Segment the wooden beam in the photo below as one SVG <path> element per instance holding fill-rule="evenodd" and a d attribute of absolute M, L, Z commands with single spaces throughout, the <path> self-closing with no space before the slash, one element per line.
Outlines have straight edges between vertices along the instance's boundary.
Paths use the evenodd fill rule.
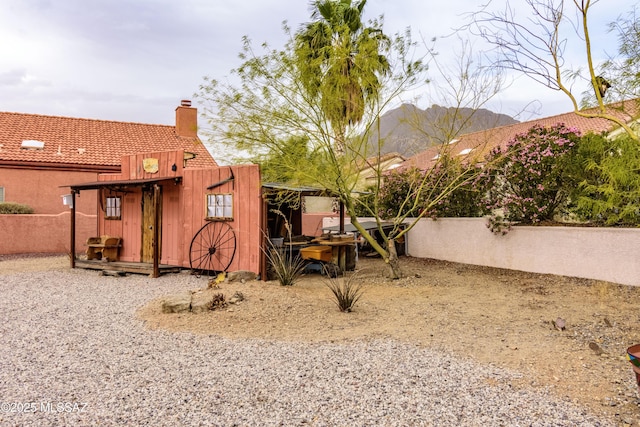
<path fill-rule="evenodd" d="M 158 184 L 154 184 L 153 189 L 154 217 L 153 244 L 153 272 L 152 277 L 157 279 L 160 275 L 159 263 L 160 263 L 159 256 L 160 258 L 160 220 L 161 222 L 160 211 L 161 208 L 160 203 L 160 187 Z"/>
<path fill-rule="evenodd" d="M 76 203 L 75 196 L 76 192 L 72 190 L 71 193 L 71 204 L 70 219 L 71 223 L 70 236 L 70 268 L 75 268 L 76 249 L 75 245 L 76 237 Z"/>
<path fill-rule="evenodd" d="M 268 271 L 266 252 L 270 249 L 267 242 L 267 224 L 268 204 L 268 200 L 263 193 L 261 201 L 260 220 L 261 239 L 260 240 L 260 274 L 263 281 L 267 281 L 268 279 L 267 275 Z"/>

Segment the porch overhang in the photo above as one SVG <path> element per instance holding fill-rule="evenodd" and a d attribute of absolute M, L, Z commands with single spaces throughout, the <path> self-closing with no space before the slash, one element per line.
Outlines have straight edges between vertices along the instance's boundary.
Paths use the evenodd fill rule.
<path fill-rule="evenodd" d="M 153 188 L 154 212 L 154 224 L 158 224 L 160 220 L 159 216 L 160 208 L 160 198 L 159 196 L 161 189 L 160 183 L 172 183 L 176 186 L 182 182 L 182 176 L 174 177 L 163 177 L 133 180 L 122 180 L 100 181 L 62 186 L 71 188 L 71 231 L 70 236 L 71 268 L 75 268 L 76 264 L 76 257 L 75 240 L 76 230 L 75 225 L 76 219 L 75 200 L 76 194 L 83 190 L 91 190 L 110 189 L 118 191 L 122 191 L 128 188 Z M 151 277 L 159 277 L 160 273 L 160 262 L 159 245 L 155 243 L 160 241 L 159 227 L 153 226 L 153 260 Z"/>
<path fill-rule="evenodd" d="M 132 187 L 141 187 L 164 182 L 178 184 L 182 182 L 182 176 L 178 176 L 176 177 L 171 177 L 153 178 L 134 180 L 121 180 L 101 181 L 68 185 L 63 187 L 70 187 L 73 192 L 78 192 L 84 190 L 92 190 L 105 188 L 122 189 Z"/>

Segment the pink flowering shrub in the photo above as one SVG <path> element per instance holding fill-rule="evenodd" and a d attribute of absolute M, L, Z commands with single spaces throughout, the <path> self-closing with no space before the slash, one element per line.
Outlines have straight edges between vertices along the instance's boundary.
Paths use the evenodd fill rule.
<path fill-rule="evenodd" d="M 565 216 L 597 225 L 618 226 L 637 226 L 640 222 L 640 150 L 636 141 L 626 138 L 609 139 L 604 135 L 588 134 L 582 137 L 577 129 L 558 124 L 551 127 L 534 126 L 528 132 L 517 135 L 504 146 L 496 148 L 488 155 L 482 169 L 470 166 L 454 157 L 443 156 L 435 167 L 427 171 L 415 169 L 394 172 L 387 176 L 383 187 L 378 194 L 371 193 L 360 198 L 361 216 L 370 216 L 375 213 L 382 219 L 398 218 L 402 216 L 451 217 L 471 217 L 489 214 L 488 227 L 494 232 L 507 233 L 514 223 L 533 224 L 565 219 Z"/>
<path fill-rule="evenodd" d="M 570 168 L 571 157 L 570 153 L 575 150 L 580 139 L 580 133 L 577 129 L 566 127 L 563 123 L 550 127 L 534 126 L 526 133 L 517 135 L 503 147 L 497 147 L 488 155 L 485 170 L 480 179 L 484 180 L 489 189 L 484 199 L 485 208 L 494 213 L 489 223 L 499 226 L 515 222 L 526 224 L 533 224 L 550 220 L 566 206 L 569 193 L 577 184 L 566 171 Z"/>

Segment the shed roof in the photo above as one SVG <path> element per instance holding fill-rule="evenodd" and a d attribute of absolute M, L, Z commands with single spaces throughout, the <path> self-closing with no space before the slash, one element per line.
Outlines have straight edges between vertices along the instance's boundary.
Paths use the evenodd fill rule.
<path fill-rule="evenodd" d="M 166 151 L 180 149 L 197 155 L 186 164 L 190 167 L 206 167 L 217 166 L 215 161 L 199 138 L 178 136 L 174 126 L 136 123 L 6 112 L 0 112 L 0 162 L 22 162 L 67 165 L 120 166 L 122 156 L 141 152 Z M 41 144 L 27 143 L 23 148 L 23 141 L 35 141 L 44 143 L 41 149 Z"/>
<path fill-rule="evenodd" d="M 170 177 L 152 178 L 132 180 L 110 180 L 91 182 L 70 185 L 64 187 L 69 187 L 73 190 L 87 190 L 105 188 L 117 188 L 138 187 L 150 184 L 165 182 L 169 182 L 178 183 L 182 181 L 182 177 Z"/>
<path fill-rule="evenodd" d="M 291 185 L 284 183 L 263 183 L 262 187 L 269 190 L 278 191 L 286 191 L 304 194 L 307 195 L 321 195 L 329 192 L 328 190 L 316 187 L 306 186 L 297 186 Z"/>

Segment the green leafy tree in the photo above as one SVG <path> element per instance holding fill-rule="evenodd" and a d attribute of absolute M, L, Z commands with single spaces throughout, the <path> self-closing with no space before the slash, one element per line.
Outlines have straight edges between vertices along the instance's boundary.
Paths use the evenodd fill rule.
<path fill-rule="evenodd" d="M 629 13 L 620 15 L 617 20 L 609 25 L 610 32 L 616 33 L 619 42 L 617 55 L 612 55 L 599 66 L 599 75 L 606 76 L 607 92 L 607 98 L 613 101 L 621 101 L 640 98 L 640 20 L 637 7 Z M 584 91 L 583 96 L 583 106 L 587 107 L 593 105 L 595 95 L 593 91 Z"/>
<path fill-rule="evenodd" d="M 314 183 L 309 181 L 297 166 L 303 164 L 315 163 L 318 165 L 322 162 L 320 154 L 309 149 L 309 139 L 304 136 L 295 136 L 295 135 L 283 140 L 281 145 L 266 153 L 262 153 L 250 159 L 254 163 L 260 164 L 261 168 L 261 175 L 264 182 L 284 182 L 296 185 L 305 185 Z"/>
<path fill-rule="evenodd" d="M 363 2 L 353 4 L 343 1 L 313 3 L 329 9 L 313 15 L 317 19 L 293 34 L 285 22 L 283 28 L 289 40 L 281 51 L 264 43 L 260 54 L 255 51 L 249 39 L 245 37 L 240 57 L 243 63 L 232 72 L 233 80 L 221 81 L 206 78 L 198 94 L 211 126 L 210 136 L 214 150 L 217 145 L 263 158 L 270 174 L 323 188 L 336 195 L 344 205 L 352 224 L 389 266 L 389 276 L 396 279 L 402 275 L 395 244 L 448 193 L 464 184 L 471 177 L 461 176 L 453 179 L 438 192 L 432 190 L 428 174 L 416 175 L 400 213 L 384 223 L 380 215 L 380 192 L 384 185 L 385 173 L 378 160 L 373 181 L 371 203 L 365 203 L 356 196 L 360 167 L 373 157 L 380 159 L 384 142 L 380 137 L 379 119 L 381 114 L 427 81 L 427 67 L 423 56 L 417 55 L 417 44 L 412 40 L 410 30 L 390 38 L 382 34 L 382 17 L 365 25 L 354 22 L 355 18 L 362 19 Z M 358 215 L 375 218 L 383 242 L 379 243 L 359 223 Z M 311 43 L 313 31 L 322 28 L 330 31 L 322 43 Z M 378 144 L 370 144 L 371 135 L 378 135 Z M 421 197 L 422 192 L 431 196 Z"/>
<path fill-rule="evenodd" d="M 388 219 L 408 214 L 415 206 L 404 201 L 417 199 L 419 212 L 431 218 L 456 217 L 478 217 L 486 213 L 482 203 L 485 191 L 483 181 L 478 180 L 480 170 L 473 162 L 469 163 L 449 156 L 443 156 L 441 160 L 432 168 L 425 170 L 414 168 L 398 171 L 392 171 L 385 177 L 385 181 L 378 197 L 378 215 L 384 219 Z M 371 205 L 375 199 L 372 192 L 359 199 L 362 203 Z M 426 190 L 417 191 L 416 183 L 426 182 Z M 365 215 L 364 210 L 360 207 L 360 212 Z"/>
<path fill-rule="evenodd" d="M 635 104 L 631 110 L 625 107 L 626 113 L 620 108 L 607 108 L 605 98 L 611 85 L 608 77 L 599 74 L 597 65 L 594 61 L 590 32 L 591 19 L 597 12 L 591 10 L 598 4 L 607 8 L 607 3 L 596 0 L 526 0 L 532 15 L 518 18 L 509 0 L 498 12 L 491 12 L 491 1 L 479 12 L 472 14 L 472 22 L 469 26 L 475 33 L 495 47 L 496 57 L 494 64 L 497 68 L 516 71 L 551 89 L 563 92 L 572 103 L 575 114 L 588 118 L 597 117 L 606 119 L 619 126 L 634 140 L 640 141 L 640 135 L 628 124 L 635 114 Z M 634 62 L 633 56 L 637 47 L 636 42 L 638 37 L 636 19 L 626 21 L 631 25 L 622 25 L 621 52 Z M 582 110 L 580 101 L 574 92 L 575 88 L 588 85 L 589 98 L 587 103 L 598 108 Z M 572 67 L 565 57 L 567 51 L 583 51 L 584 56 L 580 67 Z M 632 87 L 637 76 L 618 73 L 620 79 L 616 81 L 616 86 Z M 568 43 L 568 31 L 572 31 L 582 46 L 575 46 Z M 613 64 L 607 69 L 612 70 Z"/>
<path fill-rule="evenodd" d="M 270 162 L 269 169 L 276 170 L 278 176 L 295 176 L 297 181 L 328 189 L 342 201 L 355 227 L 368 239 L 369 234 L 360 226 L 355 215 L 353 192 L 357 182 L 358 166 L 377 152 L 366 144 L 367 137 L 373 130 L 373 125 L 383 109 L 401 94 L 422 84 L 426 79 L 426 67 L 422 60 L 412 58 L 416 45 L 411 39 L 410 32 L 390 38 L 388 44 L 379 43 L 381 51 L 378 55 L 357 56 L 359 68 L 351 72 L 353 76 L 364 79 L 363 70 L 380 70 L 375 72 L 380 90 L 374 92 L 368 89 L 363 92 L 363 101 L 359 110 L 362 114 L 358 123 L 350 112 L 341 123 L 337 118 L 335 110 L 326 107 L 344 103 L 345 93 L 326 90 L 309 84 L 309 61 L 302 56 L 299 38 L 285 23 L 283 29 L 290 39 L 283 50 L 272 49 L 265 42 L 262 54 L 256 54 L 249 39 L 245 37 L 241 54 L 242 64 L 232 72 L 236 84 L 230 81 L 223 82 L 206 78 L 200 89 L 199 96 L 211 126 L 210 137 L 214 146 L 231 147 L 234 151 L 250 153 L 253 157 L 266 155 Z M 387 241 L 381 245 L 374 239 L 370 242 L 389 264 L 392 278 L 401 274 L 393 240 L 406 231 L 400 220 L 395 228 L 385 234 Z M 296 162 L 287 153 L 286 147 L 292 144 L 292 139 L 307 140 L 307 156 L 294 149 Z M 387 70 L 380 69 L 379 65 L 382 55 L 392 64 Z M 379 27 L 375 20 L 369 27 Z M 344 153 L 336 152 L 344 146 Z M 373 82 L 366 80 L 369 88 Z"/>
<path fill-rule="evenodd" d="M 319 104 L 327 116 L 335 136 L 336 150 L 339 154 L 345 153 L 345 135 L 347 126 L 359 123 L 364 116 L 366 104 L 377 101 L 381 87 L 381 77 L 390 71 L 390 66 L 385 53 L 389 49 L 391 41 L 383 32 L 380 21 L 372 21 L 369 26 L 364 25 L 363 14 L 366 0 L 318 0 L 312 3 L 312 22 L 308 23 L 295 36 L 295 53 L 300 74 L 300 80 L 310 97 L 319 99 Z"/>
<path fill-rule="evenodd" d="M 571 195 L 574 205 L 572 211 L 577 214 L 580 219 L 596 224 L 615 226 L 637 226 L 640 222 L 640 148 L 637 143 L 626 135 L 619 138 L 608 138 L 603 135 L 589 134 L 583 137 L 572 159 L 576 166 L 574 176 L 578 183 Z"/>

